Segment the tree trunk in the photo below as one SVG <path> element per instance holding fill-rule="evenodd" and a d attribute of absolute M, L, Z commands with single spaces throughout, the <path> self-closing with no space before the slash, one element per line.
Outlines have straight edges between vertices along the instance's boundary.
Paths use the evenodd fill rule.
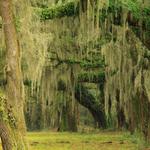
<path fill-rule="evenodd" d="M 104 110 L 101 106 L 101 104 L 96 101 L 94 97 L 82 84 L 78 84 L 76 87 L 75 92 L 75 97 L 78 102 L 83 106 L 87 108 L 88 108 L 88 109 L 91 113 L 94 119 L 97 123 L 99 128 L 106 128 L 106 120 Z"/>
<path fill-rule="evenodd" d="M 8 127 L 7 126 L 4 122 L 0 122 L 0 133 L 2 144 L 2 146 L 3 150 L 11 150 L 12 148 L 12 144 L 10 136 Z"/>
<path fill-rule="evenodd" d="M 6 87 L 7 103 L 7 107 L 8 115 L 10 130 L 8 130 L 9 128 L 5 123 L 1 125 L 1 130 L 5 131 L 3 133 L 8 136 L 6 137 L 2 135 L 4 134 L 1 134 L 2 143 L 3 147 L 4 150 L 10 150 L 12 149 L 23 150 L 27 149 L 25 145 L 24 139 L 25 131 L 26 130 L 25 125 L 23 109 L 23 90 L 22 77 L 20 59 L 19 45 L 18 43 L 16 31 L 13 17 L 12 2 L 11 0 L 0 0 L 0 7 L 2 19 L 3 21 L 5 38 L 6 48 L 6 73 L 7 83 Z M 7 145 L 11 145 L 12 146 L 7 146 Z"/>

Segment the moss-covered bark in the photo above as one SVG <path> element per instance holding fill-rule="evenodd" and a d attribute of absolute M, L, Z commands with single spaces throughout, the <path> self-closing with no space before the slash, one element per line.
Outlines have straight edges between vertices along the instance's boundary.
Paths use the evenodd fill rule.
<path fill-rule="evenodd" d="M 78 84 L 76 87 L 75 92 L 75 97 L 78 102 L 85 107 L 88 108 L 88 109 L 91 113 L 93 117 L 98 124 L 98 127 L 106 128 L 106 120 L 104 111 L 103 104 L 100 103 L 100 101 L 96 101 L 93 95 L 90 93 L 89 92 L 82 84 Z"/>
<path fill-rule="evenodd" d="M 149 51 L 130 29 L 117 28 L 117 32 L 119 36 L 118 36 L 116 41 L 107 45 L 103 50 L 106 59 L 106 63 L 108 63 L 105 74 L 106 76 L 105 93 L 104 91 L 105 97 L 105 108 L 108 118 L 111 117 L 114 122 L 114 126 L 117 127 L 126 125 L 132 134 L 136 130 L 143 133 L 146 139 L 148 135 L 149 119 L 148 120 L 149 112 L 149 85 L 147 84 L 149 81 L 149 59 L 144 55 Z M 113 76 L 111 72 L 114 70 L 117 70 Z M 122 34 L 123 30 L 125 35 Z M 126 38 L 120 38 L 124 36 Z M 122 41 L 123 45 L 120 43 Z M 122 116 L 120 116 L 121 114 L 122 112 Z"/>
<path fill-rule="evenodd" d="M 3 127 L 2 131 L 3 130 L 5 130 L 6 137 L 6 139 L 4 134 L 2 132 L 1 136 L 3 148 L 5 150 L 10 150 L 14 149 L 19 150 L 26 150 L 27 148 L 24 139 L 25 130 L 25 126 L 23 108 L 23 91 L 22 78 L 20 60 L 20 51 L 15 27 L 14 23 L 12 5 L 12 1 L 10 0 L 1 0 L 0 3 L 1 16 L 2 16 L 4 28 L 5 37 L 6 49 L 7 49 L 6 56 L 6 67 L 7 65 L 6 72 L 7 83 L 6 90 L 6 97 L 7 106 L 5 111 L 8 111 L 8 117 L 12 117 L 7 119 L 10 121 L 8 125 L 8 128 L 6 123 L 2 123 L 1 127 Z M 10 145 L 12 146 L 10 148 L 9 144 Z M 9 120 L 12 119 L 13 117 L 13 120 Z"/>

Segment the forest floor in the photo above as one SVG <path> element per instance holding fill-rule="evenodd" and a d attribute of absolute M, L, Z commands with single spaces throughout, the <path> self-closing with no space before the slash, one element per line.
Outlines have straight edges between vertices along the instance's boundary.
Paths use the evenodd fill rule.
<path fill-rule="evenodd" d="M 144 149 L 142 140 L 140 140 L 140 138 L 134 135 L 135 136 L 131 136 L 129 133 L 121 132 L 109 132 L 89 133 L 71 133 L 65 132 L 59 133 L 55 132 L 51 132 L 47 131 L 49 132 L 33 132 L 28 133 L 28 138 L 30 146 L 30 150 L 150 150 L 150 147 L 145 148 Z"/>

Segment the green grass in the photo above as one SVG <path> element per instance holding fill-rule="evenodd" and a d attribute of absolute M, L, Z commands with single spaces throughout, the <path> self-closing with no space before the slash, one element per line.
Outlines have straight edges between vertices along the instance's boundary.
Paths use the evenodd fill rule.
<path fill-rule="evenodd" d="M 127 133 L 115 132 L 110 132 L 90 133 L 86 134 L 80 133 L 70 133 L 64 132 L 66 133 L 48 132 L 34 132 L 32 133 L 28 133 L 28 139 L 30 146 L 29 150 L 141 150 L 139 149 L 144 150 L 139 143 L 139 139 L 134 137 L 134 138 Z"/>

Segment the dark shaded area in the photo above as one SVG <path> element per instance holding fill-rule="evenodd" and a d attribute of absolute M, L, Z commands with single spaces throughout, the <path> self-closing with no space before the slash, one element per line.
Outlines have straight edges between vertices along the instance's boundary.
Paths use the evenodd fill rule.
<path fill-rule="evenodd" d="M 91 113 L 96 122 L 98 123 L 98 127 L 106 128 L 106 122 L 105 115 L 104 111 L 100 102 L 96 101 L 94 97 L 82 84 L 77 84 L 79 85 L 76 85 L 75 93 L 75 97 L 78 102 L 85 107 L 88 108 L 88 109 Z"/>

